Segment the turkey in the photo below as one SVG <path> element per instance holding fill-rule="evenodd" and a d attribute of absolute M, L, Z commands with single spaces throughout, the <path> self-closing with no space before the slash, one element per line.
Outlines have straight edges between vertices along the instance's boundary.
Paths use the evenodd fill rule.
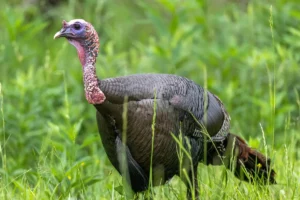
<path fill-rule="evenodd" d="M 147 190 L 150 183 L 157 185 L 163 184 L 175 175 L 180 175 L 187 186 L 187 196 L 190 200 L 193 197 L 199 198 L 199 191 L 197 173 L 198 162 L 214 165 L 223 165 L 232 170 L 238 178 L 250 182 L 257 181 L 263 184 L 276 184 L 274 170 L 270 168 L 270 160 L 257 151 L 249 147 L 243 139 L 229 132 L 230 124 L 230 118 L 219 98 L 188 79 L 180 76 L 165 74 L 142 74 L 118 77 L 101 80 L 97 78 L 95 65 L 99 47 L 98 35 L 93 26 L 84 20 L 80 19 L 75 19 L 68 22 L 64 21 L 62 29 L 54 35 L 54 39 L 64 37 L 77 49 L 78 56 L 82 66 L 84 87 L 86 100 L 96 108 L 96 115 L 98 127 L 104 148 L 111 163 L 126 180 L 134 192 L 141 192 Z"/>

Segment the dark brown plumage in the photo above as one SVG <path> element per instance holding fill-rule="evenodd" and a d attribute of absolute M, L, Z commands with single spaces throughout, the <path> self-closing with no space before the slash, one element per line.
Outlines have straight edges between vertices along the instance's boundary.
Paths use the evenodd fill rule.
<path fill-rule="evenodd" d="M 174 176 L 181 174 L 180 169 L 186 169 L 188 177 L 192 182 L 192 187 L 187 183 L 189 199 L 194 194 L 198 199 L 199 195 L 197 176 L 197 167 L 199 162 L 207 159 L 207 164 L 217 165 L 222 164 L 229 168 L 232 164 L 236 165 L 234 172 L 237 177 L 251 182 L 257 177 L 261 178 L 263 183 L 275 183 L 275 173 L 270 167 L 270 161 L 260 153 L 252 149 L 238 136 L 229 133 L 230 118 L 220 100 L 215 96 L 190 80 L 176 75 L 160 74 L 142 74 L 99 80 L 96 75 L 95 64 L 99 46 L 98 41 L 98 36 L 92 25 L 83 20 L 78 19 L 63 23 L 63 28 L 54 37 L 66 37 L 70 43 L 76 47 L 80 61 L 83 67 L 84 87 L 87 101 L 95 106 L 97 113 L 97 122 L 102 142 L 108 157 L 115 168 L 123 175 L 128 175 L 127 180 L 134 192 L 145 191 L 148 187 L 149 181 L 151 177 L 155 184 L 162 184 Z M 127 160 L 126 164 L 127 172 L 122 171 L 122 155 L 126 155 Z M 151 158 L 152 138 L 154 138 L 153 154 L 151 166 Z M 186 150 L 182 157 L 178 156 L 183 146 Z M 152 166 L 154 176 L 148 177 Z M 176 142 L 176 138 L 182 141 L 182 147 Z M 122 114 L 127 110 L 126 117 Z M 125 132 L 126 137 L 122 136 Z M 186 183 L 186 179 L 182 177 Z"/>

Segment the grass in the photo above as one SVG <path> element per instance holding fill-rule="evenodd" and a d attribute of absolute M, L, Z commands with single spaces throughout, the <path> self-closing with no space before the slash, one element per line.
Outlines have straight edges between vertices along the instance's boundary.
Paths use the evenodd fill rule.
<path fill-rule="evenodd" d="M 98 135 L 95 118 L 95 109 L 85 101 L 83 92 L 82 71 L 74 48 L 62 40 L 53 41 L 53 36 L 61 27 L 62 19 L 83 18 L 93 23 L 99 33 L 101 42 L 101 51 L 97 62 L 98 76 L 102 78 L 148 72 L 177 74 L 187 77 L 204 86 L 221 98 L 231 116 L 232 132 L 237 133 L 246 139 L 250 145 L 269 155 L 273 159 L 278 181 L 278 185 L 263 187 L 240 182 L 222 167 L 216 167 L 200 165 L 198 172 L 202 199 L 299 199 L 300 175 L 299 165 L 300 117 L 300 53 L 300 31 L 299 27 L 300 15 L 298 1 L 273 0 L 268 2 L 256 1 L 249 1 L 248 6 L 242 6 L 231 1 L 182 1 L 178 0 L 134 1 L 100 1 L 90 0 L 80 3 L 70 0 L 51 6 L 42 1 L 37 6 L 26 1 L 15 0 L 9 3 L 0 1 L 0 84 L 0 138 L 0 199 L 125 199 L 122 190 L 122 179 L 109 163 Z M 174 177 L 166 186 L 154 188 L 154 199 L 185 199 L 185 187 L 178 177 Z"/>

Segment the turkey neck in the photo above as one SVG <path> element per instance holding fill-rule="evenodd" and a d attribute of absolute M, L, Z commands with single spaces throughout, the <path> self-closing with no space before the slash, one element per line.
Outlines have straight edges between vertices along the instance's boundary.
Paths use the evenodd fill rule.
<path fill-rule="evenodd" d="M 105 100 L 105 96 L 103 92 L 101 90 L 99 86 L 99 79 L 97 78 L 96 71 L 95 62 L 90 62 L 90 59 L 88 58 L 86 63 L 83 66 L 83 76 L 84 88 L 86 99 L 90 104 L 102 104 Z"/>
<path fill-rule="evenodd" d="M 84 87 L 86 99 L 90 104 L 102 104 L 105 100 L 105 96 L 103 92 L 101 90 L 99 86 L 99 80 L 96 74 L 96 68 L 95 66 L 98 53 L 99 44 L 98 40 L 98 36 L 95 30 L 93 29 L 87 32 L 88 36 L 86 40 L 79 45 L 81 47 L 77 48 L 79 58 L 81 63 L 83 67 L 83 75 Z"/>

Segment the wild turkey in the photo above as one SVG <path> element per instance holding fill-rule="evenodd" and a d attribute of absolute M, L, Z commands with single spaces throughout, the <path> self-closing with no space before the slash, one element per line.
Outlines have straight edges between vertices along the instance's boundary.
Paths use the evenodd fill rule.
<path fill-rule="evenodd" d="M 109 159 L 115 168 L 122 174 L 122 155 L 126 155 L 127 180 L 134 192 L 145 191 L 149 186 L 151 162 L 153 175 L 151 179 L 154 184 L 163 184 L 175 175 L 179 175 L 185 169 L 191 184 L 187 184 L 187 194 L 190 199 L 193 193 L 199 199 L 197 175 L 197 167 L 199 162 L 206 160 L 206 164 L 218 165 L 223 164 L 228 168 L 235 165 L 234 172 L 237 177 L 250 182 L 259 180 L 263 183 L 275 183 L 275 173 L 270 167 L 270 160 L 260 153 L 252 149 L 238 136 L 229 133 L 230 118 L 218 97 L 207 91 L 187 78 L 166 74 L 143 74 L 126 76 L 101 80 L 97 78 L 95 65 L 99 46 L 98 35 L 91 24 L 81 19 L 74 19 L 69 22 L 63 21 L 63 28 L 55 34 L 54 38 L 65 37 L 70 43 L 76 47 L 80 61 L 83 67 L 83 77 L 86 100 L 95 106 L 98 126 L 103 145 Z M 181 160 L 178 155 L 181 150 L 184 152 Z M 184 182 L 188 183 L 186 176 L 182 176 Z M 153 136 L 153 155 L 151 154 L 152 142 Z M 122 137 L 124 132 L 127 137 Z M 126 113 L 125 118 L 122 113 Z"/>

